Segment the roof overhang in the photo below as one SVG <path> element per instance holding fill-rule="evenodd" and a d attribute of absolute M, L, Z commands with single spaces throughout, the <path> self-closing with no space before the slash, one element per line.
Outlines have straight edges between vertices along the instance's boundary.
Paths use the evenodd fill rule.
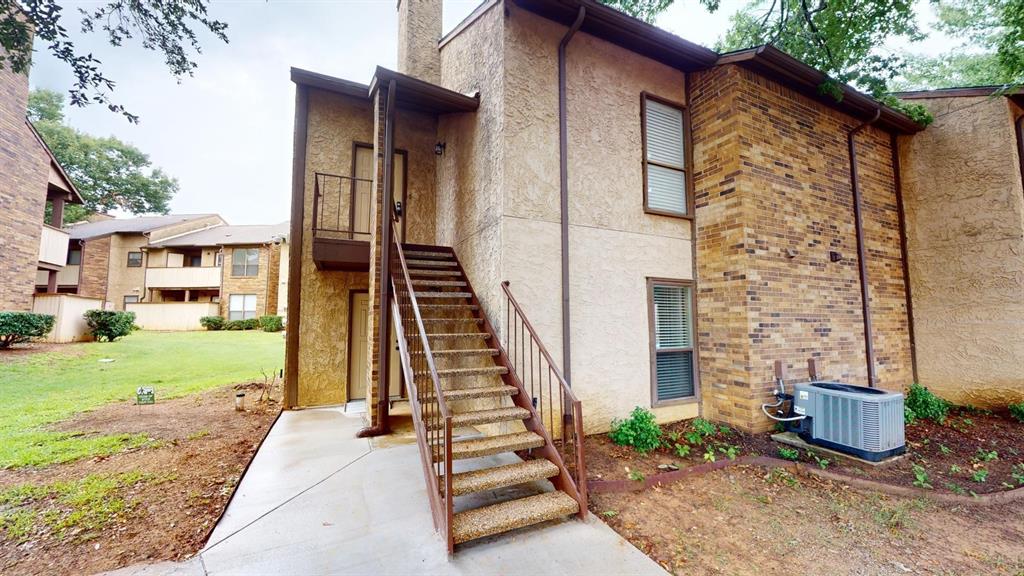
<path fill-rule="evenodd" d="M 584 33 L 597 37 L 677 69 L 685 71 L 695 71 L 714 66 L 719 55 L 714 51 L 683 39 L 671 33 L 592 0 L 513 0 L 515 4 L 529 11 L 567 26 L 571 25 L 577 17 L 580 7 L 585 8 L 585 17 L 580 29 Z"/>
<path fill-rule="evenodd" d="M 924 99 L 991 96 L 1004 96 L 1011 97 L 1024 95 L 1024 89 L 1017 87 L 1011 87 L 1003 85 L 997 86 L 985 86 L 961 87 L 914 91 L 898 92 L 892 94 L 898 98 L 911 100 L 916 99 Z"/>
<path fill-rule="evenodd" d="M 475 112 L 479 106 L 479 93 L 472 96 L 465 95 L 407 75 L 378 66 L 369 86 L 368 94 L 372 97 L 380 86 L 395 82 L 396 88 L 395 99 L 399 108 L 408 109 L 437 114 L 467 112 Z"/>
<path fill-rule="evenodd" d="M 835 109 L 862 120 L 869 120 L 875 116 L 876 112 L 881 112 L 875 125 L 890 131 L 909 134 L 921 131 L 924 127 L 905 115 L 889 107 L 845 84 L 839 85 L 843 96 L 840 100 L 821 92 L 820 87 L 830 79 L 826 74 L 771 46 L 766 45 L 750 49 L 728 53 L 719 57 L 716 65 L 738 64 L 777 81 Z"/>
<path fill-rule="evenodd" d="M 312 87 L 364 100 L 369 99 L 368 91 L 369 87 L 367 85 L 298 68 L 291 67 L 291 79 L 294 83 Z"/>
<path fill-rule="evenodd" d="M 55 197 L 64 196 L 65 201 L 74 204 L 83 204 L 84 200 L 70 178 L 54 155 L 52 151 L 38 132 L 30 120 L 26 119 L 25 122 L 39 143 L 47 154 L 50 161 L 47 192 L 49 200 Z"/>

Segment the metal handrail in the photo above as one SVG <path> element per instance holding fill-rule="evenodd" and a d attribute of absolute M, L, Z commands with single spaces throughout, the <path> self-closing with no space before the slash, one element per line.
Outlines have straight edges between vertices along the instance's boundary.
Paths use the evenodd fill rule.
<path fill-rule="evenodd" d="M 503 281 L 501 285 L 507 299 L 504 352 L 509 359 L 509 369 L 519 384 L 532 398 L 534 408 L 539 414 L 542 425 L 547 420 L 547 428 L 554 430 L 555 418 L 554 394 L 551 384 L 552 374 L 558 388 L 558 412 L 561 426 L 560 443 L 554 446 L 563 463 L 573 462 L 573 470 L 567 470 L 579 503 L 581 517 L 586 514 L 587 502 L 587 478 L 585 457 L 582 403 L 573 392 L 520 305 L 510 291 L 508 281 Z M 548 407 L 545 415 L 544 400 L 544 361 L 547 369 L 547 397 Z M 528 336 L 529 347 L 527 352 L 526 339 L 520 339 L 523 330 Z M 569 458 L 570 446 L 573 458 Z"/>
<path fill-rule="evenodd" d="M 445 536 L 449 553 L 454 550 L 452 523 L 454 513 L 452 467 L 452 416 L 443 394 L 440 380 L 401 244 L 394 228 L 398 217 L 393 213 L 389 223 L 391 227 L 392 248 L 397 258 L 392 258 L 392 269 L 389 274 L 395 296 L 392 309 L 404 377 L 410 389 L 409 395 L 417 441 L 420 451 L 435 528 Z M 425 375 L 429 377 L 433 395 L 419 385 L 418 379 Z M 419 338 L 410 341 L 406 337 L 406 330 L 418 332 Z M 426 364 L 426 370 L 417 370 L 413 363 L 418 360 Z M 414 360 L 412 348 L 418 344 L 422 348 Z M 411 309 L 411 317 L 403 313 L 403 308 Z"/>

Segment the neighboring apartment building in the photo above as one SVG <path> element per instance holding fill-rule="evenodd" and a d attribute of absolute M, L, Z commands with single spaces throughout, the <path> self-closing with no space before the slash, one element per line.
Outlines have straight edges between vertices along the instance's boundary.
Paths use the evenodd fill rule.
<path fill-rule="evenodd" d="M 275 225 L 222 225 L 153 242 L 145 248 L 147 256 L 146 281 L 147 293 L 145 302 L 220 302 L 220 315 L 230 320 L 238 320 L 278 314 L 278 295 L 280 288 L 281 250 L 287 232 L 288 222 Z"/>
<path fill-rule="evenodd" d="M 0 186 L 0 268 L 0 311 L 30 311 L 33 307 L 33 295 L 36 291 L 37 277 L 41 279 L 42 292 L 56 292 L 57 277 L 62 273 L 67 259 L 68 235 L 60 229 L 65 203 L 82 203 L 82 198 L 48 147 L 26 118 L 29 87 L 27 75 L 14 73 L 9 66 L 0 70 Z M 50 212 L 48 221 L 45 214 L 48 208 Z"/>
<path fill-rule="evenodd" d="M 103 299 L 113 309 L 124 310 L 125 304 L 145 300 L 151 285 L 147 285 L 146 270 L 148 266 L 146 248 L 150 244 L 176 235 L 226 224 L 220 216 L 213 214 L 147 216 L 119 219 L 99 215 L 91 221 L 73 224 L 66 228 L 70 236 L 67 265 L 58 279 L 58 291 Z"/>
<path fill-rule="evenodd" d="M 900 391 L 916 380 L 940 385 L 943 322 L 1020 308 L 1020 182 L 1008 174 L 1005 190 L 975 193 L 1001 205 L 999 232 L 982 229 L 985 209 L 966 202 L 972 215 L 938 213 L 945 198 L 988 186 L 985 173 L 929 172 L 937 147 L 970 156 L 955 124 L 933 131 L 845 85 L 840 101 L 819 91 L 827 76 L 769 46 L 719 55 L 590 0 L 488 0 L 441 38 L 441 0 L 398 1 L 399 72 L 378 68 L 368 85 L 293 68 L 296 91 L 286 388 L 287 408 L 367 400 L 370 435 L 388 433 L 391 402 L 409 398 L 436 524 L 452 546 L 459 542 L 586 509 L 584 466 L 574 438 L 603 430 L 638 406 L 651 409 L 660 422 L 703 416 L 753 433 L 773 427 L 761 405 L 772 400 L 778 361 L 789 384 L 810 378 L 813 363 L 827 379 Z M 1009 243 L 1000 265 L 981 268 L 975 283 L 957 275 L 955 305 L 966 306 L 970 288 L 981 285 L 992 309 L 948 315 L 952 302 L 942 303 L 941 266 L 933 239 L 960 242 L 993 236 Z M 513 483 L 550 477 L 557 491 L 522 505 L 454 513 L 453 496 Z M 971 400 L 1024 401 L 1018 348 L 997 353 L 999 368 L 979 377 L 998 394 L 969 393 Z M 447 476 L 454 459 L 528 450 L 536 457 L 515 465 Z M 1001 174 L 1021 155 L 1008 144 L 1019 102 L 993 104 Z M 485 437 L 453 443 L 453 428 L 478 425 Z M 984 346 L 984 325 L 965 334 L 971 350 Z M 1021 325 L 1015 316 L 1008 328 L 1014 348 L 1021 340 Z"/>

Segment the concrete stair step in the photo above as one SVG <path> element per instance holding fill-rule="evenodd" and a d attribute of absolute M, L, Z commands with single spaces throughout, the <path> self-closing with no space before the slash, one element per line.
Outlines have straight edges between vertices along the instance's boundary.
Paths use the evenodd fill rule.
<path fill-rule="evenodd" d="M 479 356 L 483 355 L 494 356 L 498 355 L 498 350 L 491 348 L 477 348 L 473 349 L 451 349 L 433 350 L 432 353 L 434 357 L 458 357 Z M 420 350 L 411 352 L 412 356 L 424 355 L 423 351 Z"/>
<path fill-rule="evenodd" d="M 426 298 L 438 298 L 442 299 L 465 298 L 472 298 L 472 292 L 460 292 L 450 291 L 452 292 L 424 291 L 416 290 L 416 295 L 417 299 Z"/>
<path fill-rule="evenodd" d="M 427 324 L 451 323 L 458 322 L 469 322 L 477 324 L 482 324 L 484 319 L 469 317 L 465 317 L 463 318 L 424 318 L 422 323 Z"/>
<path fill-rule="evenodd" d="M 473 399 L 496 398 L 507 396 L 513 396 L 518 394 L 518 388 L 506 385 L 491 386 L 443 390 L 443 394 L 446 401 L 451 402 Z M 433 391 L 429 391 L 426 395 L 428 400 L 432 399 L 433 395 Z"/>
<path fill-rule="evenodd" d="M 491 335 L 487 333 L 483 332 L 448 333 L 431 333 L 427 332 L 428 339 L 449 339 L 472 338 L 490 339 Z"/>
<path fill-rule="evenodd" d="M 406 259 L 406 263 L 410 270 L 413 268 L 444 268 L 457 267 L 458 265 L 456 261 L 438 260 L 410 259 Z"/>
<path fill-rule="evenodd" d="M 467 286 L 467 282 L 458 280 L 445 280 L 423 279 L 414 279 L 411 281 L 413 286 L 447 287 L 463 287 Z"/>
<path fill-rule="evenodd" d="M 470 411 L 453 414 L 452 417 L 453 426 L 470 426 L 518 420 L 524 420 L 530 417 L 529 411 L 523 408 L 517 407 L 504 407 L 500 408 Z M 443 421 L 433 425 L 428 424 L 428 428 L 434 429 L 443 427 Z"/>
<path fill-rule="evenodd" d="M 421 312 L 432 311 L 444 312 L 457 311 L 474 311 L 479 310 L 479 305 L 465 303 L 455 304 L 440 304 L 428 303 L 419 305 Z"/>
<path fill-rule="evenodd" d="M 476 458 L 508 452 L 514 452 L 544 446 L 544 438 L 533 432 L 527 431 L 501 435 L 487 436 L 466 440 L 452 442 L 451 447 L 453 460 Z M 433 450 L 436 459 L 443 459 L 443 454 L 440 445 L 434 445 Z"/>
<path fill-rule="evenodd" d="M 518 463 L 454 474 L 452 478 L 453 494 L 459 496 L 476 492 L 491 490 L 547 479 L 558 475 L 560 471 L 557 465 L 546 459 L 541 458 Z"/>
<path fill-rule="evenodd" d="M 564 492 L 556 491 L 508 501 L 460 512 L 454 515 L 452 528 L 455 543 L 462 543 L 472 540 L 517 529 L 577 513 L 579 509 L 577 501 Z"/>
<path fill-rule="evenodd" d="M 417 277 L 415 276 L 434 277 L 461 277 L 462 273 L 457 270 L 438 270 L 429 269 L 425 270 L 410 270 L 410 276 Z"/>
<path fill-rule="evenodd" d="M 436 370 L 440 378 L 455 378 L 482 375 L 502 375 L 508 373 L 508 368 L 504 366 L 485 366 L 487 367 L 465 368 L 443 369 Z M 424 376 L 429 373 L 422 371 L 415 374 L 418 376 Z"/>

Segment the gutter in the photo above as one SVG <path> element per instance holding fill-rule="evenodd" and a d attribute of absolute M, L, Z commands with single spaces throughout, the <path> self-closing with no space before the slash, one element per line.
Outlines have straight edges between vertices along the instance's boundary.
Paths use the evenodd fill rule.
<path fill-rule="evenodd" d="M 873 117 L 850 130 L 847 135 L 850 167 L 850 179 L 852 187 L 860 287 L 862 300 L 862 313 L 864 326 L 865 354 L 869 387 L 875 387 L 876 381 L 876 375 L 874 365 L 874 352 L 872 340 L 872 329 L 870 305 L 870 292 L 863 234 L 863 221 L 861 207 L 861 196 L 858 176 L 855 138 L 858 133 L 881 118 L 881 108 L 877 108 Z"/>
<path fill-rule="evenodd" d="M 562 308 L 562 343 L 563 361 L 562 371 L 567 384 L 571 385 L 571 352 L 569 262 L 569 225 L 567 144 L 567 87 L 566 54 L 568 44 L 582 25 L 586 15 L 586 7 L 581 4 L 575 20 L 558 45 L 559 131 L 560 206 L 561 218 L 561 274 Z"/>

